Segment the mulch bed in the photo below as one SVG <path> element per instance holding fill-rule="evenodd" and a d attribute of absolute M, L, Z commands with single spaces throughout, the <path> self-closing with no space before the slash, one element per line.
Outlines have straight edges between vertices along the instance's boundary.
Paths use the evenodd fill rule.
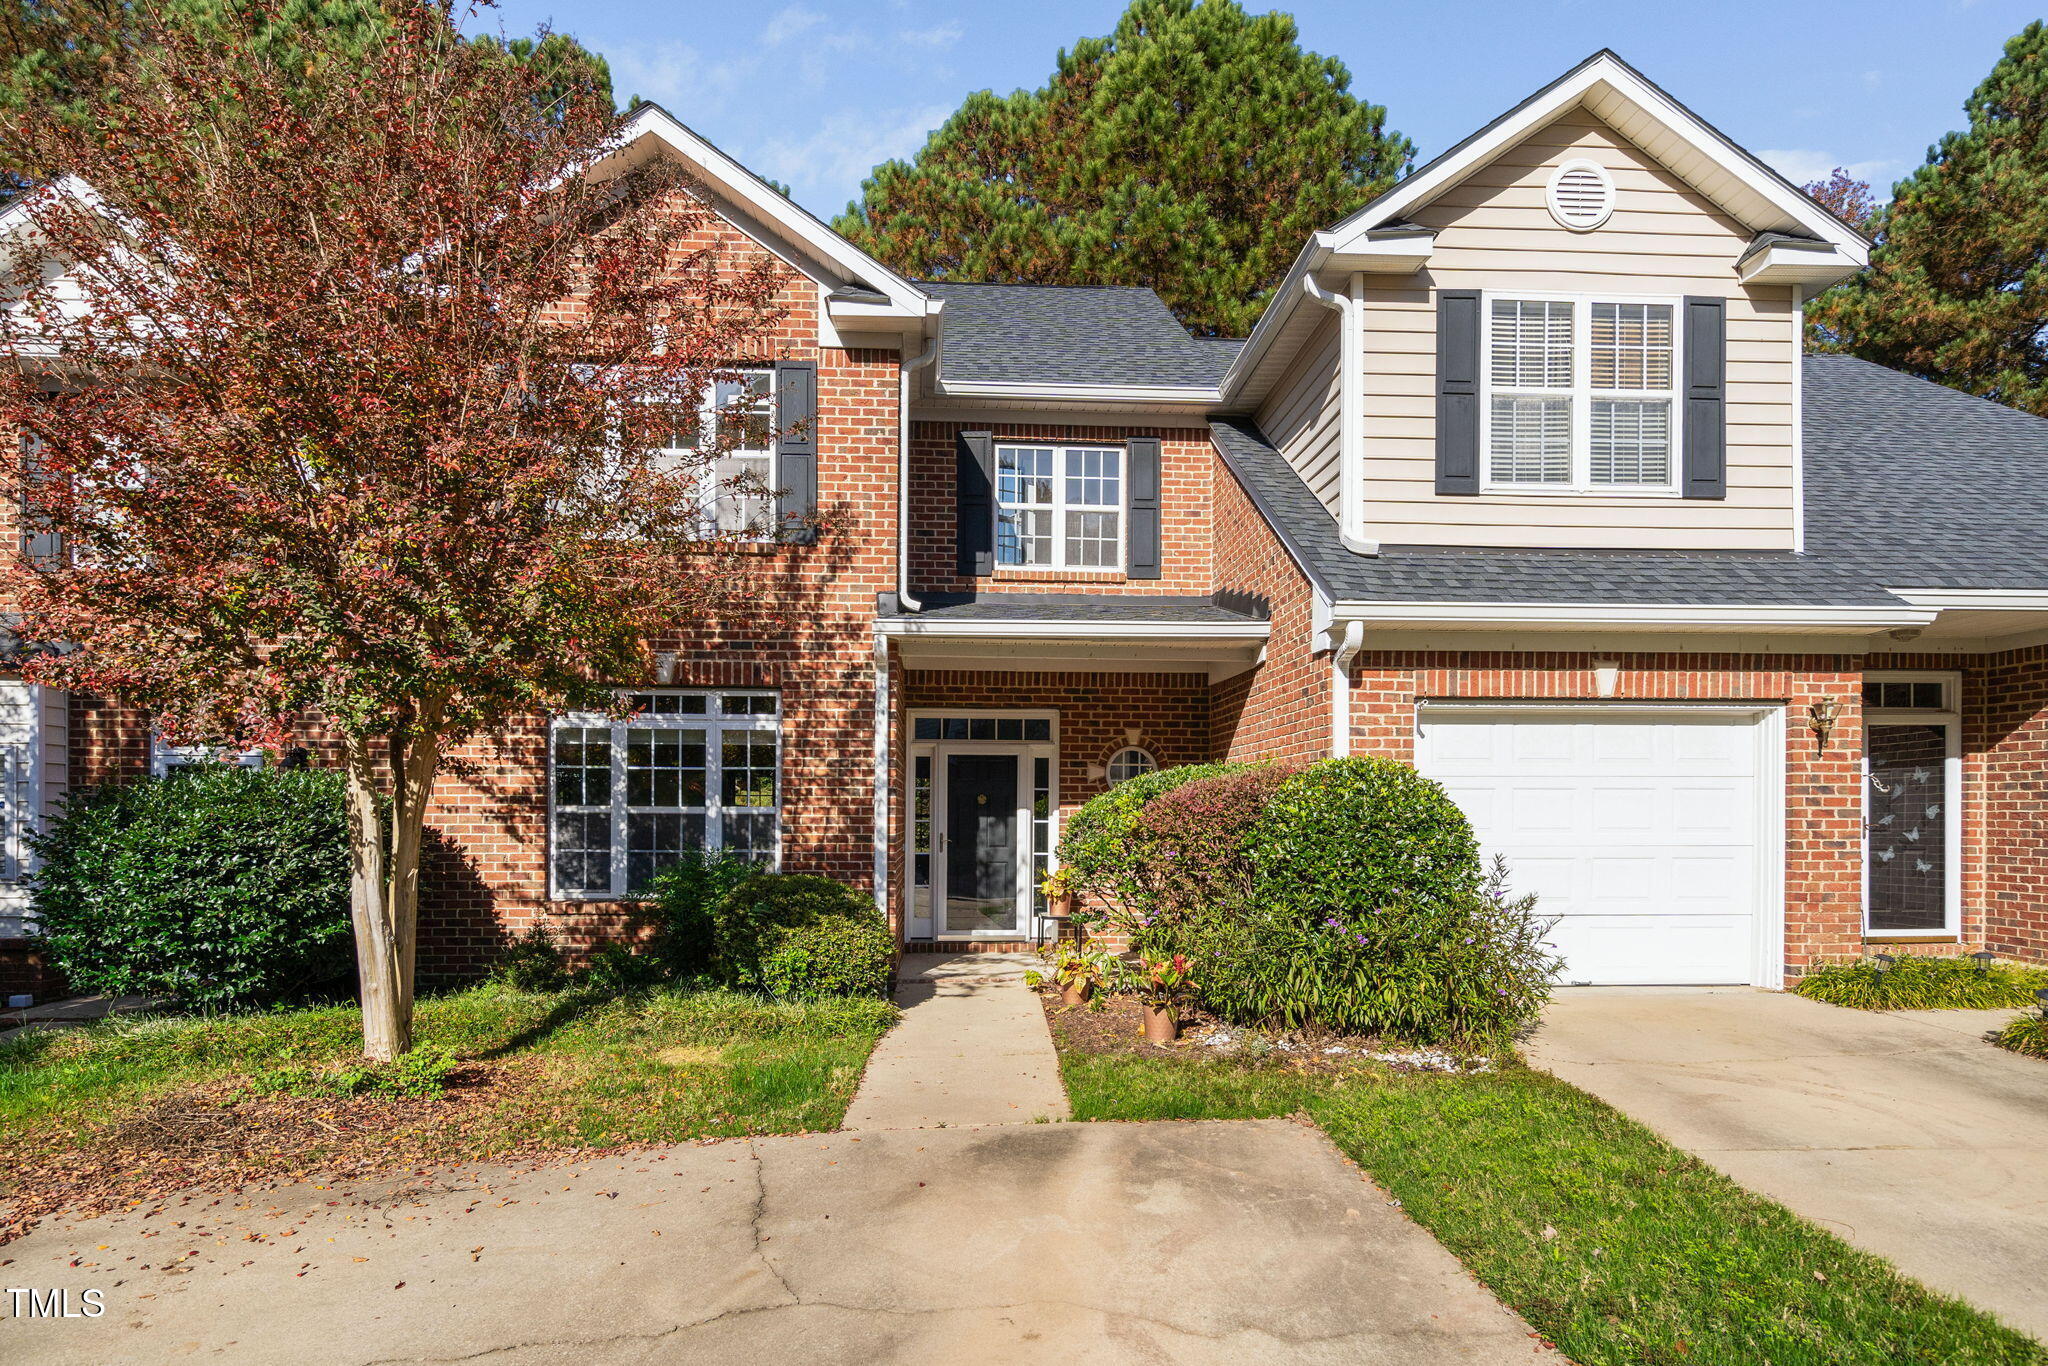
<path fill-rule="evenodd" d="M 1084 1006 L 1064 1006 L 1056 986 L 1038 990 L 1051 1029 L 1062 1046 L 1081 1053 L 1234 1060 L 1309 1074 L 1354 1074 L 1362 1065 L 1393 1072 L 1451 1072 L 1463 1070 L 1458 1063 L 1468 1061 L 1471 1070 L 1487 1070 L 1483 1059 L 1468 1060 L 1379 1038 L 1310 1031 L 1280 1031 L 1240 1027 L 1191 1006 L 1182 1012 L 1180 1040 L 1172 1045 L 1151 1044 L 1143 1038 L 1143 1008 L 1134 997 L 1110 996 Z M 1367 1054 L 1393 1055 L 1391 1059 L 1371 1057 Z"/>
<path fill-rule="evenodd" d="M 0 1245 L 11 1243 L 54 1214 L 85 1218 L 192 1192 L 292 1184 L 315 1172 L 333 1181 L 420 1171 L 456 1154 L 500 1160 L 523 1154 L 521 1145 L 494 1146 L 489 1135 L 506 1128 L 501 1109 L 527 1091 L 527 1066 L 471 1063 L 454 1072 L 444 1093 L 427 1097 L 361 1096 L 348 1098 L 251 1095 L 240 1082 L 221 1082 L 175 1090 L 117 1118 L 53 1142 L 47 1133 L 25 1141 L 0 1141 Z"/>

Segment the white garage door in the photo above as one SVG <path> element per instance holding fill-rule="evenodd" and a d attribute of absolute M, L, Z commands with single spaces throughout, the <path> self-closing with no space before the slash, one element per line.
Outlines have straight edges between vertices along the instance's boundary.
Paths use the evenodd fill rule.
<path fill-rule="evenodd" d="M 1559 918 L 1551 939 L 1565 961 L 1562 981 L 1601 984 L 1739 984 L 1759 981 L 1765 777 L 1758 717 L 1708 712 L 1613 711 L 1591 707 L 1528 711 L 1425 709 L 1418 744 L 1418 768 L 1443 784 L 1472 821 L 1486 856 L 1506 855 L 1515 891 L 1537 893 L 1539 915 Z"/>

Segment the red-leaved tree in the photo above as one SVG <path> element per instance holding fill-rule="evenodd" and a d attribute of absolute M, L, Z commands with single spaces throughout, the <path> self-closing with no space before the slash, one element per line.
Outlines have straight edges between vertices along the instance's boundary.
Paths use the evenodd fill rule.
<path fill-rule="evenodd" d="M 365 1053 L 386 1060 L 409 1048 L 417 898 L 425 812 L 449 747 L 518 713 L 612 703 L 611 683 L 648 678 L 648 635 L 736 610 L 736 536 L 705 529 L 706 470 L 730 439 L 711 433 L 680 457 L 677 421 L 774 319 L 779 269 L 683 246 L 706 212 L 670 165 L 620 170 L 609 97 L 463 43 L 447 0 L 396 0 L 389 41 L 352 52 L 307 33 L 286 71 L 253 39 L 272 0 L 255 0 L 248 25 L 199 40 L 139 7 L 144 56 L 114 79 L 106 117 L 85 123 L 6 114 L 0 153 L 51 178 L 17 208 L 0 424 L 23 432 L 33 513 L 27 554 L 6 556 L 0 583 L 28 639 L 63 644 L 27 666 L 31 678 L 146 706 L 173 740 L 276 744 L 310 717 L 346 751 Z"/>

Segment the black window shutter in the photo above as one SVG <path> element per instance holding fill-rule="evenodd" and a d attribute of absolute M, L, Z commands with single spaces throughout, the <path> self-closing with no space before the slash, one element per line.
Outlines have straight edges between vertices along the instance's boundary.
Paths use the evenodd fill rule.
<path fill-rule="evenodd" d="M 1128 490 L 1127 577 L 1133 579 L 1159 579 L 1162 574 L 1163 552 L 1161 541 L 1161 440 L 1156 438 L 1133 438 L 1127 443 Z"/>
<path fill-rule="evenodd" d="M 818 497 L 817 382 L 814 361 L 778 361 L 775 366 L 777 441 L 777 467 L 775 479 L 780 490 L 778 512 L 784 539 L 805 543 L 814 539 Z"/>
<path fill-rule="evenodd" d="M 1689 499 L 1724 499 L 1727 495 L 1725 437 L 1725 302 L 1722 298 L 1688 297 L 1683 300 L 1684 406 L 1682 421 L 1682 496 Z"/>
<path fill-rule="evenodd" d="M 1439 290 L 1437 312 L 1436 493 L 1446 495 L 1477 495 L 1480 490 L 1479 457 L 1479 418 L 1481 362 L 1481 294 L 1475 290 Z"/>
<path fill-rule="evenodd" d="M 63 559 L 63 534 L 52 528 L 47 519 L 35 506 L 36 490 L 48 481 L 31 439 L 23 439 L 22 446 L 21 548 L 24 556 L 35 569 L 54 569 Z"/>
<path fill-rule="evenodd" d="M 961 576 L 980 577 L 992 575 L 995 567 L 994 451 L 992 433 L 985 431 L 963 431 L 958 435 L 956 487 L 956 525 L 958 572 Z"/>

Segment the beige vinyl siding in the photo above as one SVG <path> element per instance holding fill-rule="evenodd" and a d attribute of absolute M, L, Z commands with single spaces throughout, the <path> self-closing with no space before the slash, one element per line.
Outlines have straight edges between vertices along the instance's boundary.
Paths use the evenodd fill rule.
<path fill-rule="evenodd" d="M 1789 287 L 1742 287 L 1734 265 L 1753 235 L 1581 108 L 1541 131 L 1409 216 L 1439 232 L 1428 272 L 1398 281 L 1366 276 L 1364 493 L 1369 534 L 1386 543 L 1723 549 L 1790 549 L 1794 540 L 1792 412 L 1798 341 Z M 1434 489 L 1435 291 L 1444 288 L 1587 295 L 1717 295 L 1727 299 L 1727 497 L 1723 500 L 1575 495 L 1436 496 Z M 1616 181 L 1616 208 L 1605 226 L 1582 234 L 1557 225 L 1545 207 L 1546 182 L 1557 164 L 1577 156 L 1597 161 Z"/>
<path fill-rule="evenodd" d="M 1339 498 L 1341 437 L 1339 377 L 1341 340 L 1338 316 L 1332 310 L 1318 309 L 1325 316 L 1255 417 L 1260 430 L 1291 463 L 1314 494 L 1335 514 Z"/>

